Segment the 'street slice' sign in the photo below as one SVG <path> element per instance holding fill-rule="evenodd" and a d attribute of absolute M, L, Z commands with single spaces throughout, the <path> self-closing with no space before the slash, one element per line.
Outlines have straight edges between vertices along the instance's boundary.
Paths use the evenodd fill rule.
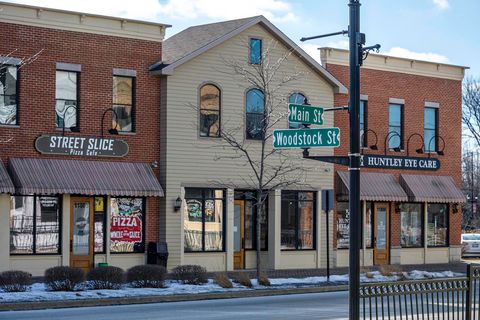
<path fill-rule="evenodd" d="M 35 147 L 40 153 L 45 154 L 76 156 L 110 157 L 123 157 L 127 155 L 129 151 L 129 147 L 127 143 L 121 139 L 117 139 L 93 137 L 71 136 L 45 135 L 40 135 L 35 142 Z"/>
<path fill-rule="evenodd" d="M 273 130 L 273 148 L 278 149 L 301 148 L 310 148 L 333 147 L 338 147 L 340 144 L 340 129 L 335 127 L 333 128 L 307 129 L 291 129 Z"/>
<path fill-rule="evenodd" d="M 361 160 L 360 166 L 363 167 L 373 168 L 390 169 L 413 170 L 426 170 L 435 171 L 440 168 L 440 161 L 435 158 L 407 157 L 397 156 L 375 155 L 362 155 Z"/>
<path fill-rule="evenodd" d="M 323 115 L 324 109 L 318 106 L 314 106 L 293 104 L 289 104 L 288 107 L 289 116 L 288 118 L 289 122 L 298 122 L 304 124 L 323 125 Z"/>

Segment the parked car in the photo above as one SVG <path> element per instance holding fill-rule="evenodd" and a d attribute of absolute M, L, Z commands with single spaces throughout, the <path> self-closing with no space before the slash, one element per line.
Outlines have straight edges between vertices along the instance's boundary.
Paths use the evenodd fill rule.
<path fill-rule="evenodd" d="M 480 234 L 474 233 L 469 233 L 467 234 L 462 234 L 461 238 L 462 248 L 462 257 L 480 256 Z"/>

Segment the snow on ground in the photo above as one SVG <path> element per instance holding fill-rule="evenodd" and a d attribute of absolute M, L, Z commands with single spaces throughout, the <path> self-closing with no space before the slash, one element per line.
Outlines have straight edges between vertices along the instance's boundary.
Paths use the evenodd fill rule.
<path fill-rule="evenodd" d="M 90 290 L 71 292 L 53 292 L 47 291 L 44 283 L 34 283 L 30 291 L 26 292 L 0 292 L 0 303 L 62 300 L 116 298 L 123 298 L 145 296 L 157 296 L 187 294 L 212 293 L 251 290 L 272 289 L 279 289 L 325 285 L 345 284 L 348 283 L 348 275 L 332 275 L 328 282 L 327 277 L 323 276 L 300 278 L 274 278 L 270 279 L 271 287 L 260 286 L 255 279 L 252 279 L 253 288 L 247 288 L 241 285 L 234 283 L 234 288 L 228 289 L 221 288 L 211 280 L 206 284 L 202 285 L 185 285 L 173 280 L 168 280 L 165 282 L 166 288 L 133 288 L 127 285 L 118 290 Z M 449 271 L 439 272 L 431 272 L 415 270 L 410 272 L 404 272 L 403 277 L 407 279 L 418 279 L 441 278 L 455 277 L 462 276 L 462 274 Z M 361 282 L 374 282 L 395 281 L 401 279 L 399 275 L 385 276 L 376 270 L 367 274 L 361 274 Z"/>

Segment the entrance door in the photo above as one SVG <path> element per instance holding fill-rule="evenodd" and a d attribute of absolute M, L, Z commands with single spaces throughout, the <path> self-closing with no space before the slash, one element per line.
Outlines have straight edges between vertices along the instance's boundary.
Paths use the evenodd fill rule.
<path fill-rule="evenodd" d="M 242 200 L 235 200 L 234 205 L 234 225 L 233 229 L 234 235 L 234 269 L 243 269 L 244 267 L 244 218 L 245 202 Z"/>
<path fill-rule="evenodd" d="M 380 265 L 389 264 L 389 208 L 388 203 L 375 203 L 374 224 L 374 265 Z"/>
<path fill-rule="evenodd" d="M 70 219 L 71 223 L 70 236 L 70 266 L 80 268 L 87 272 L 93 265 L 94 237 L 93 210 L 93 198 L 83 197 L 71 197 L 71 214 Z"/>

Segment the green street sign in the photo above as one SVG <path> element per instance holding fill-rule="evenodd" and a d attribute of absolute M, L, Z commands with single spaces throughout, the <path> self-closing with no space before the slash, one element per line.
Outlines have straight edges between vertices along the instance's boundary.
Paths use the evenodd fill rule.
<path fill-rule="evenodd" d="M 323 115 L 324 109 L 318 106 L 303 105 L 293 104 L 289 104 L 288 107 L 289 116 L 288 118 L 289 122 L 298 122 L 304 124 L 323 125 Z"/>
<path fill-rule="evenodd" d="M 273 131 L 273 148 L 277 149 L 300 148 L 311 148 L 332 147 L 336 147 L 340 146 L 340 129 L 335 127 L 333 128 L 307 129 L 282 129 Z"/>

